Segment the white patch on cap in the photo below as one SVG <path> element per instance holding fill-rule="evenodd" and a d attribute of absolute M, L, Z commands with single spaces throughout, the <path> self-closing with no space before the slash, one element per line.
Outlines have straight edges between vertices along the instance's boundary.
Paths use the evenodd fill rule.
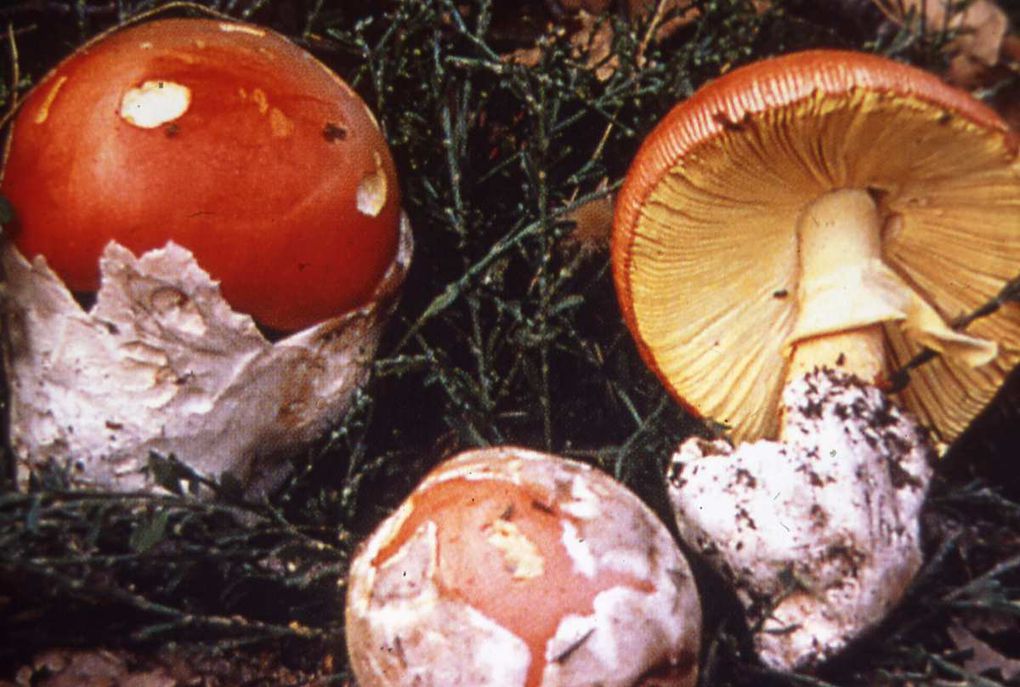
<path fill-rule="evenodd" d="M 377 217 L 386 203 L 388 190 L 385 171 L 382 167 L 382 161 L 380 156 L 377 152 L 373 152 L 375 171 L 365 176 L 361 181 L 356 192 L 356 201 L 357 209 L 363 214 L 373 217 Z"/>
<path fill-rule="evenodd" d="M 603 568 L 641 581 L 648 580 L 652 577 L 651 563 L 648 557 L 643 551 L 621 548 L 616 548 L 601 555 L 599 560 Z"/>
<path fill-rule="evenodd" d="M 510 568 L 513 579 L 530 579 L 544 575 L 544 558 L 535 544 L 512 522 L 500 519 L 485 527 L 488 531 L 487 541 L 502 554 L 504 560 Z"/>
<path fill-rule="evenodd" d="M 50 109 L 64 83 L 69 79 L 66 75 L 62 75 L 55 82 L 48 92 L 38 110 L 33 120 L 35 124 L 43 124 L 47 120 Z"/>
<path fill-rule="evenodd" d="M 576 518 L 583 520 L 592 520 L 598 518 L 601 514 L 601 508 L 599 502 L 599 496 L 592 491 L 587 480 L 578 475 L 572 481 L 570 494 L 572 501 L 561 503 L 560 507 L 562 511 Z"/>
<path fill-rule="evenodd" d="M 259 37 L 263 37 L 267 34 L 265 31 L 249 25 L 234 23 L 228 23 L 224 22 L 219 24 L 219 29 L 224 32 L 236 32 L 245 33 Z"/>
<path fill-rule="evenodd" d="M 563 527 L 562 543 L 573 563 L 574 570 L 591 579 L 596 575 L 596 561 L 587 542 L 579 534 L 573 523 L 563 519 L 561 522 Z"/>
<path fill-rule="evenodd" d="M 583 646 L 588 655 L 605 656 L 604 666 L 617 666 L 615 653 L 612 649 L 605 651 L 606 642 L 611 642 L 615 632 L 612 624 L 606 623 L 601 626 L 605 630 L 600 632 L 600 618 L 593 614 L 587 615 L 568 615 L 562 618 L 554 636 L 546 645 L 546 657 L 548 662 L 559 656 L 571 657 L 574 653 L 569 648 Z M 597 601 L 597 596 L 593 606 Z"/>
<path fill-rule="evenodd" d="M 373 540 L 373 544 L 376 548 L 372 549 L 370 559 L 376 558 L 382 550 L 388 548 L 393 541 L 401 532 L 406 521 L 413 513 L 417 504 L 413 496 L 407 499 L 385 522 L 380 528 Z"/>
<path fill-rule="evenodd" d="M 145 129 L 155 128 L 179 118 L 188 110 L 191 100 L 191 91 L 184 85 L 169 81 L 145 81 L 140 87 L 130 89 L 123 95 L 119 114 L 125 121 L 134 126 Z"/>

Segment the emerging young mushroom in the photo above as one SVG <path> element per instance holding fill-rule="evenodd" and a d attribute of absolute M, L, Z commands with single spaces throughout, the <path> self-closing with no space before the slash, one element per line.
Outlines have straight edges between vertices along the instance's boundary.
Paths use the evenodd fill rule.
<path fill-rule="evenodd" d="M 254 26 L 212 20 L 174 19 L 152 22 L 111 34 L 68 57 L 34 89 L 22 106 L 14 125 L 1 191 L 17 212 L 15 222 L 6 229 L 27 259 L 40 255 L 73 291 L 96 291 L 99 285 L 99 259 L 108 242 L 115 241 L 137 254 L 174 242 L 187 248 L 220 285 L 225 298 L 235 309 L 272 328 L 293 332 L 366 304 L 397 251 L 400 204 L 394 165 L 382 134 L 364 102 L 337 76 L 282 36 Z"/>
<path fill-rule="evenodd" d="M 515 447 L 468 451 L 436 468 L 360 548 L 348 576 L 346 635 L 351 664 L 361 687 L 412 685 L 446 687 L 630 686 L 650 680 L 679 687 L 696 684 L 701 618 L 697 592 L 688 565 L 665 527 L 637 497 L 609 477 L 583 464 Z"/>
<path fill-rule="evenodd" d="M 171 453 L 213 478 L 228 470 L 250 484 L 267 487 L 286 471 L 277 458 L 312 439 L 342 413 L 354 388 L 364 380 L 381 328 L 394 303 L 411 254 L 410 231 L 402 217 L 394 163 L 375 118 L 349 86 L 310 55 L 276 33 L 252 25 L 214 20 L 170 18 L 115 31 L 79 49 L 48 74 L 26 98 L 12 126 L 0 190 L 14 208 L 15 220 L 5 228 L 4 267 L 7 284 L 5 351 L 12 394 L 11 421 L 14 446 L 28 464 L 69 459 L 81 480 L 121 488 L 141 487 L 148 452 Z M 67 291 L 97 292 L 95 307 L 84 313 Z M 273 345 L 260 334 L 252 321 L 292 335 Z"/>
<path fill-rule="evenodd" d="M 762 61 L 720 77 L 673 110 L 646 140 L 619 195 L 613 243 L 614 273 L 621 307 L 643 357 L 685 408 L 728 425 L 739 448 L 695 439 L 681 447 L 671 470 L 671 492 L 684 538 L 705 550 L 735 579 L 752 611 L 767 616 L 756 638 L 765 662 L 788 668 L 823 660 L 878 620 L 899 597 L 920 564 L 917 515 L 927 487 L 931 445 L 911 414 L 945 443 L 956 437 L 985 405 L 1020 358 L 1020 312 L 1014 303 L 958 332 L 951 322 L 994 297 L 1020 266 L 1020 174 L 1017 138 L 993 111 L 928 74 L 876 56 L 836 51 L 813 51 Z M 896 398 L 909 413 L 901 413 L 880 391 L 888 374 L 926 347 L 942 354 L 911 374 L 911 384 Z M 792 578 L 802 586 L 783 597 L 778 592 Z"/>

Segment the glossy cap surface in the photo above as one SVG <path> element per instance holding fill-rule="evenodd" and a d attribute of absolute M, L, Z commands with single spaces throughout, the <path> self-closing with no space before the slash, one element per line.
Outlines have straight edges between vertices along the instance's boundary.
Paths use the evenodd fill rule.
<path fill-rule="evenodd" d="M 165 245 L 169 239 L 187 248 L 221 285 L 224 296 L 234 308 L 273 328 L 293 331 L 363 305 L 393 259 L 397 247 L 400 201 L 393 161 L 378 125 L 362 100 L 342 80 L 307 53 L 272 31 L 250 25 L 203 19 L 169 19 L 116 31 L 83 47 L 55 68 L 28 96 L 15 121 L 1 192 L 12 202 L 18 220 L 9 229 L 19 249 L 29 258 L 41 254 L 73 290 L 94 291 L 98 286 L 98 257 L 111 239 L 138 253 Z"/>

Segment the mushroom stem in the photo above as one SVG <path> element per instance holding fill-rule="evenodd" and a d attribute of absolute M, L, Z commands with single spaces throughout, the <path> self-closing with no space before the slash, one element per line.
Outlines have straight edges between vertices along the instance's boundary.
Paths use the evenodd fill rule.
<path fill-rule="evenodd" d="M 870 315 L 872 304 L 861 287 L 870 265 L 881 260 L 881 221 L 876 205 L 867 192 L 859 189 L 842 189 L 824 194 L 806 208 L 798 224 L 800 275 L 798 294 L 798 322 L 796 330 L 812 334 L 793 341 L 787 377 L 787 383 L 818 367 L 842 370 L 870 383 L 885 372 L 884 336 L 881 327 Z M 835 322 L 850 324 L 845 328 L 832 329 Z"/>
<path fill-rule="evenodd" d="M 882 261 L 881 241 L 884 221 L 869 193 L 862 189 L 840 189 L 823 194 L 805 208 L 797 224 L 800 275 L 798 284 L 797 319 L 785 346 L 789 362 L 785 380 L 787 385 L 817 368 L 826 368 L 850 374 L 869 384 L 886 375 L 887 359 L 882 324 L 895 322 L 918 343 L 974 367 L 989 363 L 997 354 L 996 343 L 955 331 L 947 325 L 942 316 L 927 299 Z"/>

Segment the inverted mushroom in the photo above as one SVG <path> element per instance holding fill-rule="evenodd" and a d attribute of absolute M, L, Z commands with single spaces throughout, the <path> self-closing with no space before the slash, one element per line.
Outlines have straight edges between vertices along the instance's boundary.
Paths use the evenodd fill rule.
<path fill-rule="evenodd" d="M 835 51 L 811 51 L 763 61 L 734 71 L 709 84 L 672 111 L 643 144 L 619 196 L 613 242 L 614 275 L 624 317 L 646 362 L 687 409 L 728 426 L 735 442 L 754 442 L 722 461 L 733 450 L 724 444 L 688 443 L 672 468 L 672 493 L 686 538 L 697 539 L 731 570 L 755 567 L 747 561 L 789 534 L 779 529 L 757 535 L 759 542 L 718 539 L 717 524 L 736 514 L 717 513 L 716 525 L 698 506 L 713 489 L 765 490 L 779 475 L 750 473 L 744 463 L 764 466 L 751 450 L 784 456 L 803 468 L 779 489 L 816 505 L 830 526 L 816 528 L 819 551 L 835 544 L 861 550 L 874 546 L 882 528 L 904 528 L 910 534 L 876 558 L 870 550 L 863 565 L 883 566 L 899 587 L 876 601 L 861 589 L 854 614 L 817 645 L 798 644 L 812 623 L 779 635 L 767 624 L 758 638 L 766 660 L 783 667 L 823 659 L 880 616 L 919 566 L 916 514 L 930 474 L 922 455 L 931 451 L 918 429 L 878 392 L 891 372 L 927 347 L 941 355 L 912 373 L 910 384 L 896 399 L 942 442 L 952 441 L 990 400 L 1020 357 L 1020 312 L 1014 303 L 958 332 L 952 321 L 991 300 L 1020 267 L 1020 172 L 1017 137 L 992 110 L 927 73 L 872 55 Z M 907 473 L 911 479 L 885 479 L 884 509 L 822 493 L 821 464 L 828 459 L 854 462 L 862 476 L 876 470 Z M 774 591 L 779 559 L 770 561 L 771 581 L 756 572 L 744 599 Z M 832 610 L 833 603 L 816 587 L 811 621 Z M 830 510 L 841 503 L 855 525 L 833 525 Z M 916 492 L 908 504 L 894 492 L 900 488 Z M 714 498 L 717 508 L 743 506 Z M 721 469 L 731 477 L 711 485 Z M 759 439 L 784 439 L 785 448 Z M 804 548 L 786 562 L 803 561 Z M 857 491 L 862 500 L 874 483 Z"/>
<path fill-rule="evenodd" d="M 395 303 L 411 255 L 411 230 L 402 216 L 394 163 L 377 121 L 350 87 L 309 54 L 272 31 L 252 25 L 218 20 L 170 19 L 117 30 L 82 47 L 56 67 L 27 95 L 12 125 L 0 191 L 14 207 L 15 219 L 5 227 L 4 270 L 7 283 L 4 346 L 10 384 L 12 441 L 25 466 L 59 461 L 80 481 L 119 489 L 151 485 L 145 469 L 149 453 L 173 454 L 209 478 L 230 472 L 256 491 L 272 486 L 287 472 L 286 456 L 315 438 L 343 413 L 355 388 L 365 380 L 382 326 Z M 94 306 L 86 313 L 70 293 L 95 293 Z M 254 322 L 287 336 L 273 344 L 260 333 Z"/>
<path fill-rule="evenodd" d="M 352 667 L 362 687 L 409 685 L 444 687 L 515 687 L 662 684 L 691 687 L 696 683 L 701 619 L 697 592 L 687 564 L 665 527 L 637 497 L 609 477 L 583 464 L 515 447 L 468 451 L 435 469 L 359 549 L 348 576 L 346 639 Z"/>

